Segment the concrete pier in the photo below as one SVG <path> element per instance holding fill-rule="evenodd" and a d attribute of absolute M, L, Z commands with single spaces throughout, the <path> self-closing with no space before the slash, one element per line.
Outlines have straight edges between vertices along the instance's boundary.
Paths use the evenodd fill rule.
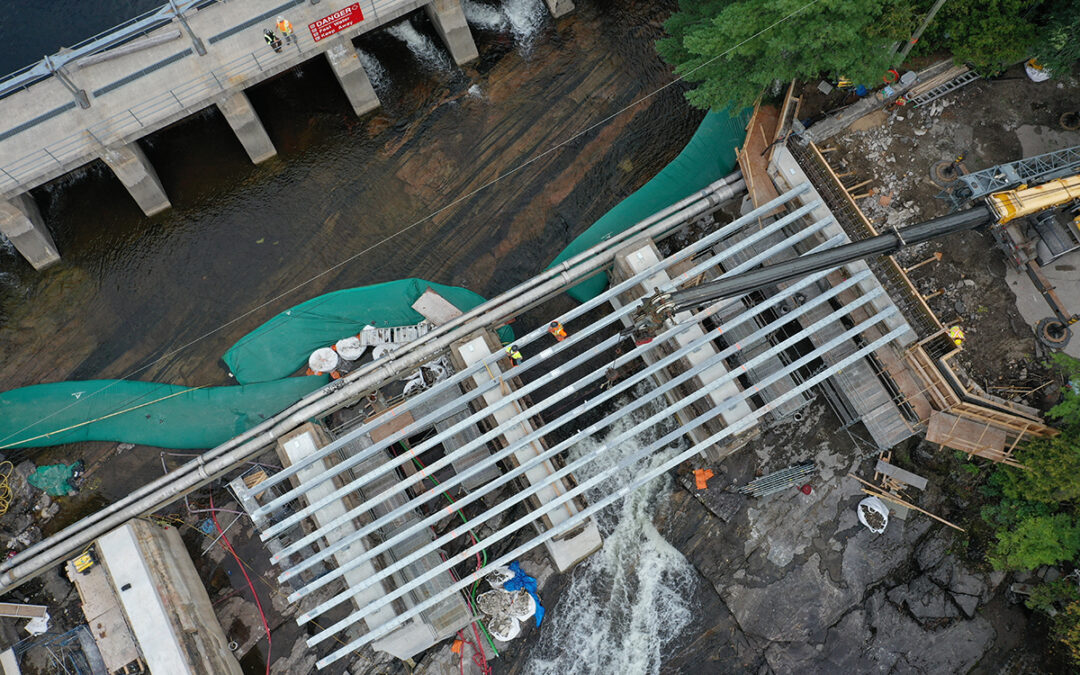
<path fill-rule="evenodd" d="M 170 208 L 171 204 L 165 193 L 154 169 L 139 146 L 135 142 L 129 144 L 104 148 L 100 158 L 106 163 L 125 186 L 135 201 L 147 216 L 151 216 Z"/>
<path fill-rule="evenodd" d="M 572 11 L 575 7 L 575 6 L 572 0 L 545 0 L 551 14 L 554 18 L 558 18 Z"/>
<path fill-rule="evenodd" d="M 184 2 L 171 10 L 184 13 L 180 31 L 176 21 L 150 17 L 118 29 L 106 37 L 51 57 L 51 65 L 41 62 L 0 81 L 0 201 L 24 193 L 101 157 L 114 169 L 146 214 L 157 213 L 170 205 L 153 171 L 134 142 L 216 103 L 254 163 L 275 155 L 273 145 L 243 91 L 325 53 L 355 112 L 361 116 L 381 105 L 351 41 L 357 36 L 401 20 L 424 8 L 457 64 L 465 64 L 479 56 L 459 0 L 379 0 L 330 0 L 288 3 L 272 8 L 261 0 L 232 0 L 209 4 Z M 264 45 L 260 27 L 273 25 L 276 16 L 283 13 L 295 26 L 294 40 L 278 52 Z M 572 7 L 571 0 L 548 0 L 556 17 Z"/>
<path fill-rule="evenodd" d="M 217 102 L 217 107 L 222 113 L 240 141 L 253 163 L 258 164 L 276 155 L 276 150 L 257 114 L 243 91 L 239 91 Z"/>
<path fill-rule="evenodd" d="M 465 18 L 464 13 L 459 0 L 433 0 L 424 6 L 425 11 L 457 65 L 462 65 L 478 58 L 478 51 Z"/>
<path fill-rule="evenodd" d="M 60 256 L 44 223 L 37 205 L 29 194 L 20 194 L 6 201 L 0 200 L 0 233 L 7 237 L 17 249 L 35 269 L 42 270 L 60 261 Z"/>
<path fill-rule="evenodd" d="M 338 81 L 341 85 L 356 115 L 361 116 L 379 107 L 380 103 L 376 93 L 351 41 L 344 38 L 337 38 L 334 43 L 325 53 L 328 61 Z"/>

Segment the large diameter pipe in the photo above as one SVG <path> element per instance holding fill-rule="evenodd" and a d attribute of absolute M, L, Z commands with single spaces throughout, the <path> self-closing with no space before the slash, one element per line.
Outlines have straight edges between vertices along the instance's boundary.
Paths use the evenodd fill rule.
<path fill-rule="evenodd" d="M 991 210 L 983 204 L 974 208 L 934 219 L 896 231 L 886 233 L 815 254 L 804 256 L 749 272 L 741 275 L 704 284 L 671 294 L 676 310 L 690 309 L 703 303 L 740 295 L 768 286 L 802 276 L 823 269 L 875 256 L 893 253 L 905 247 L 924 242 L 948 234 L 972 229 L 993 221 Z"/>
<path fill-rule="evenodd" d="M 159 509 L 203 486 L 257 454 L 280 437 L 308 420 L 322 415 L 428 361 L 457 340 L 466 337 L 478 328 L 472 322 L 484 318 L 487 325 L 497 325 L 532 303 L 572 285 L 609 264 L 622 244 L 634 236 L 656 237 L 738 194 L 745 187 L 736 172 L 687 197 L 673 205 L 504 293 L 440 327 L 384 363 L 351 373 L 340 381 L 311 394 L 281 413 L 189 462 L 179 469 L 156 480 L 106 508 L 79 521 L 0 565 L 0 595 L 81 549 L 94 540 L 131 519 Z M 807 186 L 799 186 L 748 214 L 762 215 L 806 191 Z M 689 212 L 681 221 L 673 222 L 673 215 L 680 215 Z M 533 334 L 540 336 L 546 330 L 538 328 Z"/>

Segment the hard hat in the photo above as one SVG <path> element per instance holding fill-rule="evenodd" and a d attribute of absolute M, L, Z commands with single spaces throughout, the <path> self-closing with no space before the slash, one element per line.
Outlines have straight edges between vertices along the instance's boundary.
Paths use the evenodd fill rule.
<path fill-rule="evenodd" d="M 285 20 L 283 16 L 281 15 L 280 14 L 277 18 L 278 23 L 279 22 L 283 22 Z"/>

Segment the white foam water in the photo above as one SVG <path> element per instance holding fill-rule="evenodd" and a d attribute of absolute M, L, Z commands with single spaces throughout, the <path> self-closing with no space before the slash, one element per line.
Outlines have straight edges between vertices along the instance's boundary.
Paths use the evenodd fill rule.
<path fill-rule="evenodd" d="M 527 56 L 549 17 L 548 11 L 542 0 L 505 0 L 501 6 L 486 4 L 477 0 L 463 0 L 462 4 L 467 21 L 476 28 L 494 31 L 509 31 L 518 45 Z"/>
<path fill-rule="evenodd" d="M 357 49 L 356 52 L 366 73 L 374 88 L 378 91 L 384 91 L 389 85 L 390 80 L 387 71 L 376 57 L 361 49 Z"/>
<path fill-rule="evenodd" d="M 502 8 L 516 42 L 526 55 L 534 44 L 549 16 L 547 8 L 542 0 L 504 0 Z"/>
<path fill-rule="evenodd" d="M 441 49 L 427 36 L 419 32 L 407 19 L 388 28 L 387 32 L 404 42 L 417 58 L 424 64 L 441 71 L 450 71 L 455 67 L 445 52 Z"/>
<path fill-rule="evenodd" d="M 549 613 L 541 629 L 541 639 L 524 671 L 533 675 L 619 675 L 660 674 L 665 648 L 690 624 L 696 573 L 688 561 L 658 533 L 652 521 L 657 507 L 665 501 L 672 488 L 671 477 L 664 475 L 639 488 L 619 503 L 611 505 L 595 516 L 604 538 L 604 547 L 574 569 L 571 581 Z M 602 459 L 577 475 L 581 482 L 648 445 L 668 430 L 646 432 L 601 454 Z M 679 450 L 667 449 L 644 458 L 604 482 L 601 488 L 588 493 L 593 502 L 674 455 Z M 647 408 L 612 426 L 605 440 L 611 439 L 658 410 Z M 588 440 L 571 449 L 571 460 L 598 446 L 597 440 Z"/>
<path fill-rule="evenodd" d="M 462 5 L 467 22 L 475 27 L 495 31 L 500 31 L 509 27 L 509 22 L 503 12 L 496 7 L 471 0 L 463 0 Z"/>

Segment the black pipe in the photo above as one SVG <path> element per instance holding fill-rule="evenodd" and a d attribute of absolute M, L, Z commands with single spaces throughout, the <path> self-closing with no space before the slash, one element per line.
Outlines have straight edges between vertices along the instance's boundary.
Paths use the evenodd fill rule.
<path fill-rule="evenodd" d="M 811 254 L 686 289 L 673 292 L 670 296 L 676 312 L 730 297 L 736 297 L 778 283 L 851 262 L 879 255 L 891 254 L 901 249 L 949 234 L 973 229 L 993 221 L 993 214 L 987 206 L 980 205 L 973 208 L 933 219 L 895 231 L 886 233 L 817 253 Z"/>

